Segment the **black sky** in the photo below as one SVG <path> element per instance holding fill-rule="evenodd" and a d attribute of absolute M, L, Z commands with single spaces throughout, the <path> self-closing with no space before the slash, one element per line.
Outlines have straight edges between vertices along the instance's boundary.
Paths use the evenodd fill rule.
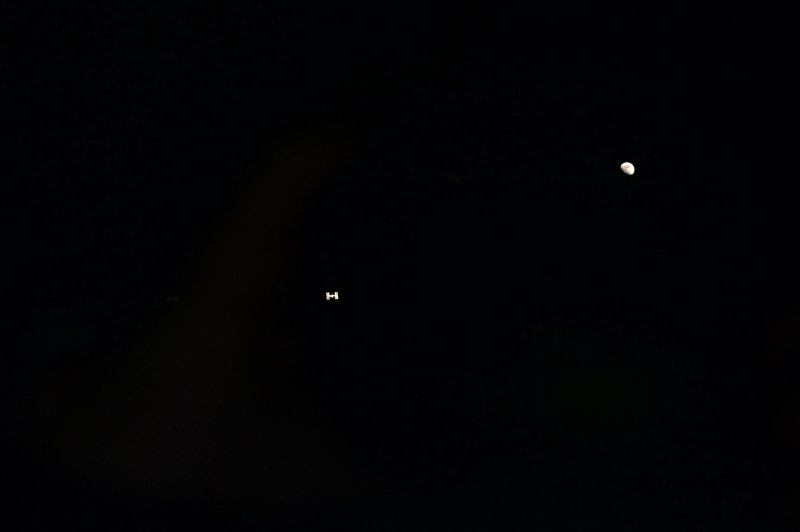
<path fill-rule="evenodd" d="M 791 519 L 790 502 L 796 498 L 793 422 L 800 414 L 790 391 L 797 376 L 798 260 L 794 226 L 798 190 L 789 156 L 799 136 L 790 73 L 799 66 L 788 13 L 773 7 L 684 8 L 469 5 L 418 8 L 383 2 L 380 7 L 230 2 L 150 2 L 111 8 L 90 2 L 29 2 L 3 10 L 2 23 L 3 246 L 7 249 L 2 306 L 5 389 L 20 390 L 47 370 L 56 374 L 113 361 L 116 349 L 163 311 L 165 296 L 196 285 L 186 279 L 225 218 L 228 199 L 242 197 L 247 166 L 295 130 L 316 132 L 320 124 L 352 123 L 358 149 L 303 212 L 309 215 L 292 236 L 297 262 L 263 318 L 300 332 L 316 386 L 325 380 L 323 406 L 329 421 L 355 442 L 356 452 L 384 474 L 414 487 L 383 506 L 291 518 L 310 529 L 369 528 L 459 526 L 565 530 L 590 524 L 647 529 L 766 527 L 777 519 Z M 605 428 L 571 418 L 592 402 L 591 379 L 570 365 L 565 371 L 579 383 L 570 400 L 552 391 L 543 365 L 526 382 L 523 334 L 545 324 L 593 345 L 576 364 L 594 364 L 588 352 L 622 353 L 642 337 L 668 348 L 659 362 L 613 363 L 643 389 L 660 386 L 642 376 L 664 364 L 681 368 L 669 387 L 667 421 L 650 429 Z M 238 531 L 291 519 L 256 509 L 203 511 L 189 503 L 107 495 L 100 487 L 79 491 L 49 463 L 7 460 L 18 495 L 7 503 L 16 524 L 65 529 L 90 520 L 100 529 L 138 525 L 204 530 L 213 522 Z M 557 421 L 546 421 L 506 401 L 529 397 L 507 383 L 542 389 Z M 96 339 L 46 350 L 38 340 L 56 325 Z M 620 376 L 608 386 L 632 403 L 651 397 L 645 391 L 629 392 Z M 545 458 L 561 446 L 571 449 L 562 463 Z M 336 289 L 342 296 L 334 307 L 321 296 Z M 624 160 L 637 166 L 633 177 L 618 170 Z M 611 408 L 624 420 L 628 409 Z"/>

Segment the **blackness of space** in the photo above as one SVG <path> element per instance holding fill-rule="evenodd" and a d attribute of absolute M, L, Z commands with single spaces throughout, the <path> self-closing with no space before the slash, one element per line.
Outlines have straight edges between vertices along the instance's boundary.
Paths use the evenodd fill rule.
<path fill-rule="evenodd" d="M 339 121 L 358 125 L 359 151 L 312 207 L 299 241 L 302 260 L 276 303 L 281 319 L 300 324 L 326 416 L 353 440 L 358 455 L 407 487 L 402 497 L 370 510 L 349 508 L 306 516 L 148 501 L 78 489 L 54 467 L 25 461 L 13 428 L 4 432 L 2 518 L 12 530 L 443 530 L 777 530 L 797 522 L 800 402 L 792 391 L 799 377 L 800 289 L 796 232 L 798 178 L 789 151 L 797 146 L 797 96 L 789 75 L 799 67 L 788 9 L 739 3 L 724 10 L 615 6 L 476 4 L 411 6 L 404 3 L 189 2 L 164 0 L 116 4 L 96 2 L 19 2 L 0 11 L 2 309 L 2 393 L 8 405 L 38 376 L 111 359 L 181 283 L 225 198 L 236 194 L 244 169 L 263 138 L 277 138 L 285 128 Z M 586 341 L 610 358 L 642 339 L 664 347 L 690 402 L 665 433 L 656 428 L 584 436 L 560 462 L 550 444 L 511 411 L 506 401 L 533 330 L 551 330 Z M 46 343 L 53 330 L 65 331 L 66 340 Z M 637 168 L 631 177 L 618 169 L 627 160 Z M 324 292 L 340 292 L 339 301 L 325 301 Z M 563 435 L 557 416 L 548 430 Z"/>

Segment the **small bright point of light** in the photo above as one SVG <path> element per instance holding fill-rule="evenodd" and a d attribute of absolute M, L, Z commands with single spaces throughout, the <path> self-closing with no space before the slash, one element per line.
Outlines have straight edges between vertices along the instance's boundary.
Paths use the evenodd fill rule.
<path fill-rule="evenodd" d="M 621 166 L 622 171 L 628 175 L 632 175 L 634 172 L 634 167 L 631 163 L 627 162 L 624 162 Z"/>

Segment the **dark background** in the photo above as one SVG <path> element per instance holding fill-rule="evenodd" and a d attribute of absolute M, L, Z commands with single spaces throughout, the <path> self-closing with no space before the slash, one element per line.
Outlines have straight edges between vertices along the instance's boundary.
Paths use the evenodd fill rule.
<path fill-rule="evenodd" d="M 788 12 L 780 7 L 738 5 L 727 10 L 640 7 L 438 6 L 266 3 L 169 1 L 107 7 L 97 2 L 29 2 L 2 9 L 0 47 L 2 99 L 3 377 L 10 387 L 45 369 L 101 357 L 163 303 L 223 196 L 233 192 L 256 139 L 286 124 L 343 119 L 363 124 L 365 151 L 313 210 L 297 297 L 288 304 L 312 332 L 306 338 L 328 378 L 327 405 L 363 444 L 363 451 L 413 484 L 405 500 L 369 516 L 347 512 L 284 526 L 314 529 L 568 529 L 575 515 L 587 516 L 579 525 L 643 530 L 760 529 L 788 522 L 797 471 L 790 425 L 797 346 L 789 334 L 798 321 L 798 255 L 794 229 L 799 186 L 789 156 L 797 141 L 796 93 L 788 75 L 799 65 Z M 693 399 L 680 436 L 660 434 L 643 452 L 621 447 L 604 453 L 586 438 L 579 459 L 542 467 L 515 484 L 507 479 L 530 462 L 530 434 L 499 413 L 500 381 L 513 372 L 521 333 L 546 322 L 580 332 L 612 350 L 634 338 L 650 338 L 686 369 L 681 382 Z M 21 529 L 254 529 L 277 525 L 279 516 L 203 514 L 175 506 L 149 507 L 72 491 L 56 475 L 32 474 L 8 454 L 3 473 L 14 493 L 3 505 Z M 69 331 L 65 341 L 41 342 L 54 329 Z M 319 294 L 338 290 L 342 300 L 329 306 Z M 643 473 L 608 472 L 620 461 Z M 624 160 L 637 166 L 633 177 L 618 170 Z M 482 463 L 507 467 L 481 477 Z M 612 504 L 610 486 L 625 486 Z"/>

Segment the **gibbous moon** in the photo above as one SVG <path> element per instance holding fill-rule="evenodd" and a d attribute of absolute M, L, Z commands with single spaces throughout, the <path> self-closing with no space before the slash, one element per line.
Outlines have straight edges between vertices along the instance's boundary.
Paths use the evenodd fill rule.
<path fill-rule="evenodd" d="M 621 166 L 622 171 L 628 175 L 632 175 L 634 172 L 634 167 L 631 163 L 627 162 L 624 162 Z"/>

